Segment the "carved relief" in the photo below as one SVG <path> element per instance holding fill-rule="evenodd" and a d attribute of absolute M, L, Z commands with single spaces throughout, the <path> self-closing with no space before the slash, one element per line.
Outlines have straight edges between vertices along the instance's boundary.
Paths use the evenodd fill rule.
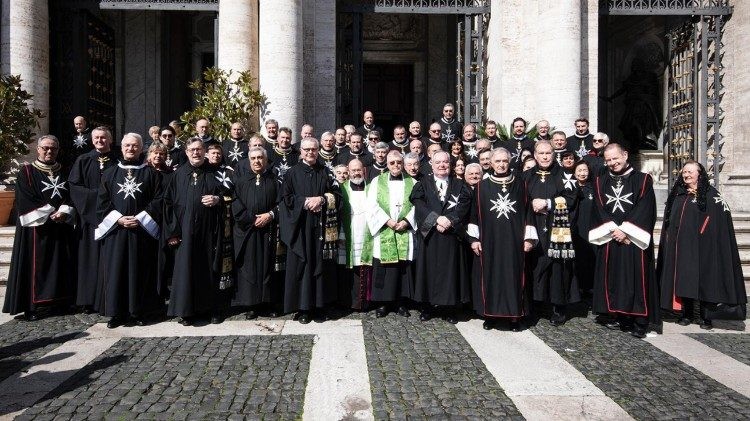
<path fill-rule="evenodd" d="M 404 14 L 385 14 L 375 13 L 365 15 L 363 22 L 363 38 L 366 40 L 389 41 L 419 41 L 422 33 L 422 20 L 419 16 Z"/>

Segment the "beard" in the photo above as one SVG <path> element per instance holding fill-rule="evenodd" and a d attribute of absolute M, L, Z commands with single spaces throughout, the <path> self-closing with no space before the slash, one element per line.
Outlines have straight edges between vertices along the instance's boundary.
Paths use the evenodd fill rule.
<path fill-rule="evenodd" d="M 358 185 L 362 184 L 362 183 L 364 180 L 364 178 L 362 177 L 351 177 L 350 180 L 351 183 Z"/>

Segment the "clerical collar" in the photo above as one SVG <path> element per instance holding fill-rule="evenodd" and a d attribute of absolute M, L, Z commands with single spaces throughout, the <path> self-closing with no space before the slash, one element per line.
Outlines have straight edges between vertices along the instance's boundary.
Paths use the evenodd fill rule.
<path fill-rule="evenodd" d="M 273 150 L 284 157 L 292 151 L 292 147 L 291 146 L 287 148 L 284 149 L 280 148 L 276 145 L 275 144 Z"/>
<path fill-rule="evenodd" d="M 513 136 L 513 140 L 520 141 L 518 142 L 523 141 L 528 139 L 528 138 L 526 134 L 521 135 L 523 136 L 518 137 L 514 135 Z"/>
<path fill-rule="evenodd" d="M 389 173 L 389 180 L 392 181 L 399 180 L 403 180 L 403 174 L 398 174 L 400 175 L 395 176 Z"/>
<path fill-rule="evenodd" d="M 455 120 L 455 118 L 452 118 L 449 120 L 444 117 L 441 117 L 441 121 L 446 124 L 452 124 Z"/>
<path fill-rule="evenodd" d="M 409 139 L 407 138 L 406 137 L 403 141 L 403 143 L 399 143 L 396 139 L 393 140 L 393 144 L 397 147 L 402 148 L 404 148 L 408 147 L 409 143 Z"/>
<path fill-rule="evenodd" d="M 447 182 L 449 177 L 448 176 L 444 177 L 436 176 L 438 175 L 433 174 L 436 181 L 440 181 Z"/>
<path fill-rule="evenodd" d="M 581 135 L 576 132 L 574 135 L 576 135 L 574 136 L 580 139 L 583 139 L 589 136 L 590 134 L 590 132 L 588 130 L 585 134 Z"/>
<path fill-rule="evenodd" d="M 32 162 L 32 166 L 43 172 L 48 173 L 51 177 L 53 173 L 59 172 L 61 168 L 61 164 L 56 162 L 49 164 L 43 162 L 37 159 Z"/>
<path fill-rule="evenodd" d="M 474 141 L 470 141 L 462 140 L 462 142 L 463 144 L 469 146 L 474 146 L 476 142 L 476 139 L 472 140 Z"/>
<path fill-rule="evenodd" d="M 364 153 L 364 149 L 358 152 L 354 152 L 354 151 L 350 149 L 349 154 L 356 157 L 362 156 Z"/>
<path fill-rule="evenodd" d="M 623 177 L 629 175 L 634 169 L 633 167 L 628 164 L 624 169 L 619 172 L 615 172 L 611 170 L 609 170 L 609 174 L 613 177 Z"/>
<path fill-rule="evenodd" d="M 340 144 L 336 143 L 335 145 L 335 149 L 336 147 L 337 151 L 339 151 L 344 148 L 348 146 L 347 145 L 346 143 Z"/>
<path fill-rule="evenodd" d="M 271 144 L 271 145 L 275 147 L 277 145 L 277 141 L 276 139 L 266 138 L 266 142 Z"/>
<path fill-rule="evenodd" d="M 492 183 L 501 185 L 504 192 L 508 191 L 506 186 L 513 182 L 515 178 L 513 174 L 509 172 L 506 172 L 505 175 L 491 175 L 488 177 Z"/>
<path fill-rule="evenodd" d="M 169 151 L 181 150 L 180 146 L 179 145 L 175 143 L 171 150 Z"/>
<path fill-rule="evenodd" d="M 383 164 L 377 163 L 379 162 L 374 162 L 373 165 L 373 167 L 381 171 L 385 170 L 387 167 L 387 163 L 384 162 Z"/>
<path fill-rule="evenodd" d="M 118 167 L 122 168 L 123 169 L 141 169 L 147 166 L 147 162 L 141 162 L 139 163 L 140 160 L 138 160 L 133 162 L 125 161 L 126 162 L 120 161 L 118 163 Z"/>
<path fill-rule="evenodd" d="M 428 142 L 431 144 L 437 144 L 442 146 L 442 142 L 443 141 L 439 140 L 436 141 L 430 138 L 428 138 Z"/>
<path fill-rule="evenodd" d="M 329 161 L 335 158 L 336 153 L 335 150 L 327 151 L 322 148 L 319 150 L 319 154 L 324 160 Z"/>
<path fill-rule="evenodd" d="M 230 138 L 231 141 L 235 143 L 246 142 L 248 142 L 243 138 L 238 139 Z"/>
<path fill-rule="evenodd" d="M 537 135 L 537 136 L 536 140 L 551 140 L 551 138 L 549 134 L 545 136 Z"/>

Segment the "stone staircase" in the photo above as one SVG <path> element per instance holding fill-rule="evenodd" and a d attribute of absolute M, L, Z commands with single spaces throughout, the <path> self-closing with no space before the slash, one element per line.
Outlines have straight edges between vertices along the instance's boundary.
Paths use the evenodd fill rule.
<path fill-rule="evenodd" d="M 734 226 L 744 275 L 746 289 L 750 295 L 750 213 L 739 213 L 733 215 Z M 7 281 L 12 251 L 15 226 L 5 226 L 0 228 L 0 285 L 5 285 Z M 657 251 L 662 222 L 661 216 L 657 221 L 656 227 L 654 231 L 654 237 Z"/>

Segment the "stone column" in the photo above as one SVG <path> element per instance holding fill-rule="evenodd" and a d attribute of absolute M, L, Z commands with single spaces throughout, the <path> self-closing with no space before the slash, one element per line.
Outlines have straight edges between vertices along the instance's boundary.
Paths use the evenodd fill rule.
<path fill-rule="evenodd" d="M 2 16 L 0 54 L 0 71 L 4 74 L 19 74 L 23 80 L 23 88 L 34 96 L 29 105 L 43 111 L 46 116 L 39 121 L 40 127 L 33 130 L 40 135 L 49 133 L 49 96 L 50 92 L 49 55 L 49 27 L 48 2 L 40 0 L 14 0 L 2 2 Z"/>
<path fill-rule="evenodd" d="M 538 34 L 535 52 L 537 61 L 536 74 L 537 88 L 532 96 L 536 99 L 536 114 L 550 121 L 551 125 L 572 135 L 574 129 L 574 120 L 580 116 L 582 91 L 581 86 L 582 70 L 588 72 L 588 69 L 582 69 L 581 43 L 581 0 L 547 2 L 541 1 L 536 26 L 541 29 Z"/>
<path fill-rule="evenodd" d="M 232 70 L 236 72 L 249 70 L 257 80 L 258 72 L 258 0 L 223 0 L 219 2 L 218 27 L 218 55 L 217 59 L 218 67 L 224 70 Z"/>
<path fill-rule="evenodd" d="M 336 113 L 336 0 L 309 0 L 302 3 L 304 20 L 303 31 L 303 63 L 304 73 L 303 96 L 304 96 L 302 117 L 305 123 L 313 124 L 315 135 L 319 137 L 324 131 L 335 131 Z"/>
<path fill-rule="evenodd" d="M 268 99 L 261 116 L 261 123 L 270 118 L 276 119 L 280 125 L 291 128 L 296 138 L 302 123 L 303 89 L 303 77 L 302 66 L 303 28 L 301 0 L 259 0 L 259 82 L 260 90 Z"/>

